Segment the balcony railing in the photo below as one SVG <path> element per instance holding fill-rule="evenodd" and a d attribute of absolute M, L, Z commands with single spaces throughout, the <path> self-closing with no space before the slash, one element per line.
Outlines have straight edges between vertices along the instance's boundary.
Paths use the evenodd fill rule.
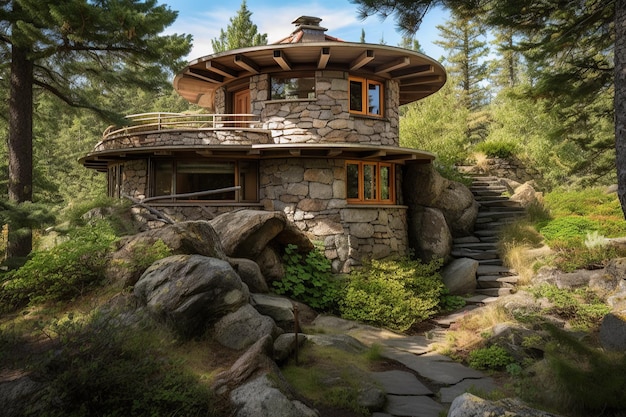
<path fill-rule="evenodd" d="M 216 130 L 227 130 L 256 129 L 260 128 L 260 120 L 258 115 L 250 114 L 192 114 L 170 113 L 157 112 L 159 113 L 146 113 L 129 115 L 125 118 L 130 121 L 126 127 L 110 126 L 103 132 L 103 141 L 116 137 L 151 132 L 156 132 L 164 130 L 193 130 L 197 129 Z"/>

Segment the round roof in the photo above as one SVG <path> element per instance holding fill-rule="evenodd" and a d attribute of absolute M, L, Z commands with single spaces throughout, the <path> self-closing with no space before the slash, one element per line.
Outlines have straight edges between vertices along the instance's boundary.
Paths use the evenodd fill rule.
<path fill-rule="evenodd" d="M 366 77 L 373 76 L 385 79 L 394 79 L 399 81 L 401 105 L 419 100 L 439 90 L 446 83 L 446 72 L 441 64 L 428 56 L 412 50 L 378 44 L 356 43 L 345 42 L 323 34 L 324 29 L 317 25 L 321 19 L 300 17 L 295 22 L 299 26 L 292 34 L 275 44 L 243 48 L 205 56 L 192 61 L 181 71 L 177 74 L 173 82 L 175 90 L 189 102 L 212 108 L 215 90 L 222 86 L 256 74 L 293 71 L 330 70 L 346 71 Z"/>

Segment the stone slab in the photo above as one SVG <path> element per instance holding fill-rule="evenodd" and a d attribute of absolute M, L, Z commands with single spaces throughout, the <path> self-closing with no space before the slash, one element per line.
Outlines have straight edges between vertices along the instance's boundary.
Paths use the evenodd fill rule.
<path fill-rule="evenodd" d="M 471 389 L 474 392 L 489 393 L 497 388 L 497 387 L 493 379 L 489 377 L 477 379 L 466 379 L 457 384 L 447 387 L 443 387 L 439 392 L 441 403 L 451 403 L 457 397 Z"/>
<path fill-rule="evenodd" d="M 387 403 L 384 410 L 385 412 L 395 416 L 412 417 L 439 417 L 444 408 L 443 406 L 427 396 L 405 396 L 387 395 Z"/>
<path fill-rule="evenodd" d="M 371 374 L 373 379 L 379 383 L 387 394 L 402 395 L 432 395 L 433 393 L 430 389 L 420 382 L 415 375 L 409 372 L 398 370 L 390 370 L 392 371 L 374 372 Z"/>
<path fill-rule="evenodd" d="M 378 341 L 381 345 L 394 348 L 411 353 L 419 355 L 429 352 L 431 350 L 429 347 L 432 342 L 425 337 L 420 335 L 416 335 L 414 336 L 407 336 L 399 338 L 388 339 Z"/>
<path fill-rule="evenodd" d="M 435 323 L 441 326 L 448 327 L 453 323 L 457 322 L 464 317 L 471 311 L 479 307 L 475 305 L 467 305 L 462 308 L 450 314 L 444 316 L 436 317 L 431 320 Z"/>
<path fill-rule="evenodd" d="M 472 378 L 483 378 L 485 375 L 480 372 L 453 361 L 446 356 L 434 353 L 429 353 L 419 356 L 406 352 L 390 349 L 384 349 L 382 353 L 383 356 L 401 363 L 408 368 L 416 372 L 421 376 L 426 378 L 436 383 L 447 385 L 456 384 L 465 379 Z"/>

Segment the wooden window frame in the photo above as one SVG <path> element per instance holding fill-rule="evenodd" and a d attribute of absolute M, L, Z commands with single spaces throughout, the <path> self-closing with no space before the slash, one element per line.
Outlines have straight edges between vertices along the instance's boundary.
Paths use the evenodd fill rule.
<path fill-rule="evenodd" d="M 352 198 L 348 197 L 348 192 L 347 188 L 349 179 L 346 178 L 346 191 L 347 203 L 352 204 L 395 204 L 396 195 L 395 194 L 395 166 L 393 163 L 370 161 L 350 160 L 345 163 L 346 177 L 348 171 L 348 165 L 358 165 L 358 198 Z M 365 166 L 371 166 L 375 168 L 376 174 L 374 178 L 375 186 L 375 198 L 371 199 L 365 199 Z M 388 186 L 389 198 L 383 200 L 382 196 L 381 167 L 389 168 Z"/>
<path fill-rule="evenodd" d="M 244 194 L 245 190 L 243 189 L 235 191 L 235 199 L 167 199 L 165 198 L 160 201 L 178 202 L 176 203 L 187 202 L 200 202 L 209 204 L 214 203 L 257 203 L 259 200 L 259 181 L 260 179 L 258 162 L 254 160 L 223 160 L 217 161 L 211 160 L 191 159 L 157 158 L 151 161 L 151 167 L 150 182 L 151 180 L 150 194 L 152 197 L 159 196 L 165 197 L 169 194 L 157 195 L 155 189 L 156 185 L 155 177 L 156 173 L 155 164 L 159 162 L 164 162 L 171 163 L 170 181 L 171 181 L 169 196 L 178 194 L 177 188 L 178 186 L 178 164 L 182 162 L 228 163 L 234 163 L 234 186 L 241 186 L 242 173 L 241 170 L 241 163 L 245 162 L 254 163 L 256 172 L 253 176 L 256 199 L 246 199 Z"/>
<path fill-rule="evenodd" d="M 381 82 L 363 77 L 353 76 L 349 76 L 349 84 L 348 93 L 350 113 L 380 118 L 384 117 L 384 84 Z M 369 113 L 369 107 L 370 107 L 368 90 L 370 85 L 375 85 L 379 86 L 380 90 L 378 107 L 380 108 L 379 113 Z M 352 98 L 350 94 L 351 88 L 350 89 L 352 81 L 361 83 L 361 105 L 362 111 L 354 110 L 352 109 L 351 102 Z"/>

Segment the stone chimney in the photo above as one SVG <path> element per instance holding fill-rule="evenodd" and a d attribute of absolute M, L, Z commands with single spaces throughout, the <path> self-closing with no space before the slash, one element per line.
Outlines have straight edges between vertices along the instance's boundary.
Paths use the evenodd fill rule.
<path fill-rule="evenodd" d="M 291 23 L 296 24 L 296 28 L 292 34 L 294 38 L 298 39 L 298 42 L 306 43 L 307 42 L 322 42 L 326 40 L 324 32 L 328 30 L 320 26 L 321 18 L 308 16 L 301 16 Z"/>

